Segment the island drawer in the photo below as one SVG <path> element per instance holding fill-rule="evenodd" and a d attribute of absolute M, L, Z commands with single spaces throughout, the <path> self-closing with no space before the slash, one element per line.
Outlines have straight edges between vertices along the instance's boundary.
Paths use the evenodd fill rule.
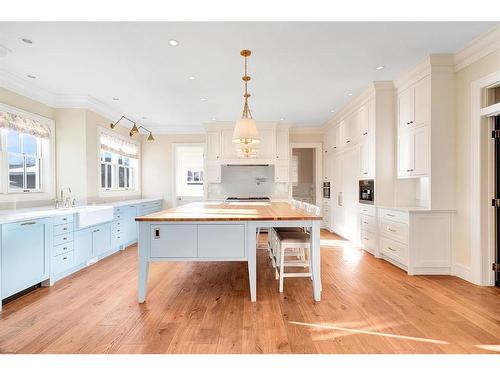
<path fill-rule="evenodd" d="M 407 263 L 408 246 L 407 246 L 392 240 L 384 237 L 380 237 L 380 251 L 383 255 L 404 265 L 408 264 Z"/>
<path fill-rule="evenodd" d="M 376 210 L 374 206 L 372 205 L 360 204 L 359 207 L 359 213 L 361 214 L 370 216 L 375 217 L 376 215 Z"/>
<path fill-rule="evenodd" d="M 409 217 L 408 212 L 398 211 L 395 210 L 379 209 L 379 218 L 395 221 L 402 223 L 409 223 Z"/>
<path fill-rule="evenodd" d="M 391 221 L 392 220 L 381 219 L 380 222 L 379 231 L 380 235 L 388 237 L 408 245 L 408 226 L 407 224 Z"/>
<path fill-rule="evenodd" d="M 70 215 L 58 216 L 54 217 L 54 224 L 55 226 L 68 223 L 72 223 L 74 220 L 74 215 L 72 214 L 68 214 Z"/>
<path fill-rule="evenodd" d="M 241 224 L 228 225 L 228 224 L 205 224 L 201 225 L 198 225 L 198 257 L 203 258 L 243 258 L 245 255 L 245 226 Z"/>
<path fill-rule="evenodd" d="M 375 232 L 377 228 L 377 225 L 375 217 L 362 214 L 360 216 L 360 225 L 363 230 Z"/>
<path fill-rule="evenodd" d="M 197 256 L 197 247 L 198 243 L 197 232 L 197 225 L 189 224 L 160 224 L 151 226 L 151 234 L 150 251 L 151 257 L 164 258 L 191 258 Z"/>
<path fill-rule="evenodd" d="M 73 241 L 74 235 L 72 232 L 70 233 L 68 233 L 60 235 L 54 237 L 54 244 L 52 245 L 56 246 L 61 245 L 61 244 Z"/>
<path fill-rule="evenodd" d="M 360 235 L 361 233 L 361 242 L 363 246 L 363 248 L 373 254 L 376 248 L 377 244 L 377 239 L 375 234 L 365 230 L 361 230 Z"/>

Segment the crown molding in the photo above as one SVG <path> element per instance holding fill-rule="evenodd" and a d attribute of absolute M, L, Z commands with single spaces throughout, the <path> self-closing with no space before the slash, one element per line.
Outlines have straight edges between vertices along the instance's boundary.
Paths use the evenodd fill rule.
<path fill-rule="evenodd" d="M 493 29 L 481 35 L 470 42 L 460 51 L 454 55 L 454 64 L 455 66 L 454 71 L 456 72 L 470 65 L 493 52 L 500 49 L 500 26 L 498 26 Z"/>
<path fill-rule="evenodd" d="M 310 126 L 305 127 L 292 127 L 291 126 L 289 134 L 323 134 L 324 132 L 323 128 L 320 126 Z"/>

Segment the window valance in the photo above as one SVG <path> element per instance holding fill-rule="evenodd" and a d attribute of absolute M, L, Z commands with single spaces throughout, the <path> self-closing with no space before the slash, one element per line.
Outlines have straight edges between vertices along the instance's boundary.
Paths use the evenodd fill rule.
<path fill-rule="evenodd" d="M 121 138 L 102 132 L 100 136 L 101 149 L 107 151 L 117 153 L 123 156 L 134 158 L 139 158 L 139 147 L 136 143 L 128 142 Z"/>
<path fill-rule="evenodd" d="M 50 128 L 48 125 L 41 122 L 37 120 L 31 119 L 18 115 L 8 112 L 0 111 L 0 129 L 7 129 L 16 131 L 20 133 L 29 134 L 34 136 L 38 138 L 50 138 Z"/>

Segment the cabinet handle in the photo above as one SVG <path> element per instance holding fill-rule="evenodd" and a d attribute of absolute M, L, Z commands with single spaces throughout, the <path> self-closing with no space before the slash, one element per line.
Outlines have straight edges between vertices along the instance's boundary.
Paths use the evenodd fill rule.
<path fill-rule="evenodd" d="M 368 134 L 368 132 L 364 132 L 363 135 L 364 136 Z"/>
<path fill-rule="evenodd" d="M 159 239 L 160 237 L 160 230 L 159 228 L 155 228 L 154 233 L 155 233 L 154 236 L 155 239 Z"/>
<path fill-rule="evenodd" d="M 67 257 L 63 257 L 63 260 L 67 260 L 68 258 Z"/>
<path fill-rule="evenodd" d="M 394 233 L 395 232 L 397 231 L 391 228 L 392 227 L 387 227 L 387 230 Z"/>
<path fill-rule="evenodd" d="M 21 224 L 22 226 L 29 225 L 33 225 L 37 223 L 35 222 L 26 222 Z"/>
<path fill-rule="evenodd" d="M 410 172 L 414 171 L 414 169 L 407 169 L 406 172 Z"/>
<path fill-rule="evenodd" d="M 347 139 L 346 144 L 351 142 L 349 141 L 351 140 L 348 140 Z"/>
<path fill-rule="evenodd" d="M 370 240 L 368 238 L 364 237 L 363 236 L 364 240 Z"/>
<path fill-rule="evenodd" d="M 369 173 L 367 172 L 363 172 L 364 175 L 367 175 Z"/>
<path fill-rule="evenodd" d="M 364 221 L 362 222 L 365 224 L 370 224 L 368 222 Z"/>
<path fill-rule="evenodd" d="M 395 215 L 393 214 L 387 213 L 387 216 L 391 217 L 395 217 Z"/>
<path fill-rule="evenodd" d="M 66 221 L 67 221 L 67 218 L 66 217 L 61 220 Z"/>
<path fill-rule="evenodd" d="M 67 237 L 63 237 L 63 240 L 67 240 Z"/>
<path fill-rule="evenodd" d="M 394 252 L 398 250 L 396 250 L 390 247 L 387 247 L 387 249 Z"/>
<path fill-rule="evenodd" d="M 67 250 L 67 247 L 64 247 L 63 250 Z"/>

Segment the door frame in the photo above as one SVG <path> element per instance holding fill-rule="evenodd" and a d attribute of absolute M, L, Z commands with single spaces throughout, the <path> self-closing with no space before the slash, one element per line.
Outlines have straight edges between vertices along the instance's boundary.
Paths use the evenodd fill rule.
<path fill-rule="evenodd" d="M 494 163 L 493 158 L 494 146 L 491 140 L 491 132 L 493 128 L 493 122 L 491 117 L 500 114 L 500 104 L 482 107 L 487 97 L 486 90 L 500 85 L 500 70 L 471 83 L 471 178 L 471 244 L 470 248 L 471 258 L 470 270 L 460 264 L 459 267 L 463 269 L 460 276 L 478 285 L 491 286 L 495 285 L 495 276 L 491 266 L 495 259 L 495 210 L 490 203 L 494 193 Z"/>
<path fill-rule="evenodd" d="M 313 148 L 315 151 L 315 192 L 316 200 L 315 204 L 321 208 L 323 204 L 322 191 L 322 177 L 323 165 L 322 154 L 323 144 L 320 142 L 294 142 L 289 144 L 289 170 L 292 160 L 292 152 L 293 148 Z M 289 198 L 292 199 L 292 184 L 290 180 L 289 187 Z"/>
<path fill-rule="evenodd" d="M 203 199 L 205 200 L 207 196 L 207 185 L 205 181 L 206 173 L 206 162 L 205 164 L 206 156 L 206 142 L 173 142 L 172 145 L 172 156 L 171 160 L 172 174 L 171 189 L 172 187 L 172 200 L 171 204 L 173 208 L 177 206 L 176 181 L 177 165 L 177 148 L 187 146 L 187 147 L 191 146 L 202 147 L 203 149 L 203 171 L 204 175 L 203 192 Z"/>

